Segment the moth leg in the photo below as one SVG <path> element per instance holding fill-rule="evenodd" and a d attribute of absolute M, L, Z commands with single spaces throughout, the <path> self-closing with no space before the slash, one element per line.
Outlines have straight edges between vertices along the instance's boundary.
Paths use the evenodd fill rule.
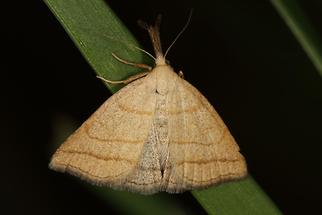
<path fill-rule="evenodd" d="M 182 71 L 180 70 L 178 74 L 180 78 L 184 79 L 184 75 Z"/>
<path fill-rule="evenodd" d="M 128 65 L 132 66 L 146 69 L 150 71 L 151 69 L 152 71 L 152 67 L 148 65 L 139 63 L 130 62 L 121 58 L 116 55 L 117 54 L 112 53 L 112 55 L 114 58 L 120 62 L 125 64 Z"/>
<path fill-rule="evenodd" d="M 124 80 L 116 81 L 109 80 L 99 76 L 95 76 L 98 78 L 102 80 L 107 83 L 112 84 L 127 84 L 138 79 L 143 77 L 147 75 L 150 71 L 145 71 L 147 72 L 142 72 L 131 76 L 128 78 Z"/>

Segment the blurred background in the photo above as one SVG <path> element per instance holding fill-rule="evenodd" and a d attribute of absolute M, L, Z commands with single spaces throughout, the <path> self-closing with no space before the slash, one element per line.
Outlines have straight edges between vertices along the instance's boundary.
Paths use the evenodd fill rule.
<path fill-rule="evenodd" d="M 134 1 L 106 1 L 146 50 L 152 51 L 149 38 L 137 25 L 138 18 L 152 23 L 159 12 L 163 14 L 161 36 L 164 47 L 168 46 L 186 21 L 190 9 L 194 7 L 194 13 L 189 27 L 169 53 L 168 58 L 175 69 L 184 71 L 185 78 L 202 92 L 214 106 L 229 127 L 247 160 L 250 173 L 284 214 L 314 214 L 322 210 L 322 128 L 322 84 L 321 76 L 288 27 L 269 1 L 248 0 L 240 1 L 181 1 L 177 0 L 151 1 L 138 0 Z M 104 212 L 104 214 L 144 214 L 150 209 L 156 214 L 171 211 L 171 214 L 207 214 L 190 193 L 179 195 L 162 194 L 146 197 L 114 191 L 97 189 L 65 174 L 57 173 L 48 169 L 50 157 L 60 143 L 108 98 L 111 94 L 99 80 L 54 16 L 42 1 L 21 1 L 2 5 L 1 34 L 2 41 L 1 74 L 1 161 L 1 214 L 84 214 Z M 306 1 L 300 0 L 299 5 L 316 31 L 318 38 L 322 40 L 322 2 L 317 0 Z"/>

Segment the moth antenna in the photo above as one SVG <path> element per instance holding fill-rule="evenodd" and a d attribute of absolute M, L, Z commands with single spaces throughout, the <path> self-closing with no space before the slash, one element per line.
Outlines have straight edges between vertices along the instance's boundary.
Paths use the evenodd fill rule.
<path fill-rule="evenodd" d="M 136 46 L 133 47 L 137 49 L 140 51 L 141 51 L 153 59 L 156 60 L 156 59 L 152 54 L 147 51 Z"/>
<path fill-rule="evenodd" d="M 193 12 L 193 10 L 190 10 L 189 16 L 187 21 L 186 23 L 182 29 L 175 38 L 171 44 L 166 51 L 164 57 L 166 57 L 169 51 L 178 39 L 187 28 L 190 23 Z"/>

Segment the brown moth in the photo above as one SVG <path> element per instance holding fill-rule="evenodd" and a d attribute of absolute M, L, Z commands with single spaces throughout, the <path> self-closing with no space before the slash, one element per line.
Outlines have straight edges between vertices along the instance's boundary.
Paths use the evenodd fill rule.
<path fill-rule="evenodd" d="M 111 97 L 62 144 L 53 156 L 49 166 L 52 169 L 73 174 L 94 184 L 145 194 L 151 194 L 162 191 L 177 193 L 189 190 L 204 188 L 223 182 L 242 178 L 247 175 L 247 169 L 244 157 L 239 152 L 239 148 L 226 126 L 216 111 L 203 95 L 194 87 L 182 78 L 182 72 L 176 73 L 167 62 L 162 52 L 159 34 L 159 21 L 153 26 L 143 25 L 148 31 L 154 46 L 155 55 L 155 67 L 151 68 L 146 65 L 127 62 L 114 55 L 118 60 L 124 63 L 148 69 L 148 72 L 144 72 L 123 81 L 114 81 L 104 80 L 110 83 L 130 83 Z"/>

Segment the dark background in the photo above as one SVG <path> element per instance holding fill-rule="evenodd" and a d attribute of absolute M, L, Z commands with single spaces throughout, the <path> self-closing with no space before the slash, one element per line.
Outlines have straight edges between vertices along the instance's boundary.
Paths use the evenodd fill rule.
<path fill-rule="evenodd" d="M 168 45 L 185 23 L 190 9 L 195 8 L 190 26 L 169 53 L 168 58 L 176 70 L 183 69 L 186 79 L 200 90 L 217 109 L 239 144 L 247 160 L 250 172 L 255 179 L 281 210 L 284 214 L 314 214 L 322 210 L 322 160 L 321 156 L 322 144 L 321 124 L 322 118 L 322 92 L 321 77 L 288 28 L 269 2 L 256 0 L 234 1 L 216 0 L 210 3 L 199 1 L 149 1 L 140 0 L 136 1 L 108 1 L 109 4 L 142 45 L 151 51 L 151 45 L 146 33 L 137 27 L 136 20 L 141 19 L 152 22 L 158 13 L 163 13 L 162 36 L 164 47 Z M 86 214 L 95 211 L 103 211 L 107 214 L 120 212 L 118 208 L 108 203 L 73 178 L 48 170 L 47 166 L 54 147 L 56 123 L 61 118 L 71 119 L 77 126 L 99 107 L 111 94 L 101 82 L 95 78 L 95 74 L 56 19 L 42 1 L 22 1 L 12 4 L 2 5 L 1 46 L 2 53 L 1 62 L 1 162 L 1 214 L 69 214 L 73 213 Z M 322 1 L 307 1 L 301 0 L 300 4 L 311 22 L 321 36 L 322 28 Z M 201 214 L 205 213 L 189 193 L 173 197 L 189 214 Z"/>

